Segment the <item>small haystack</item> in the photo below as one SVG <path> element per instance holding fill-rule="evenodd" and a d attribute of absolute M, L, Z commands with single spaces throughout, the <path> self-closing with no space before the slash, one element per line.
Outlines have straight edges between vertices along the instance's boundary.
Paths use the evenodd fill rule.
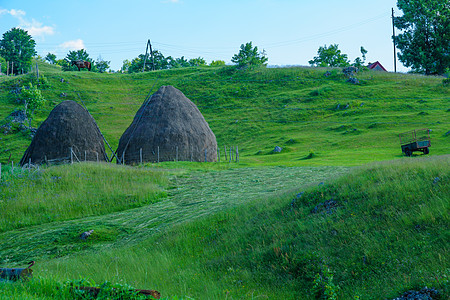
<path fill-rule="evenodd" d="M 74 161 L 98 161 L 107 161 L 103 138 L 95 121 L 85 109 L 74 101 L 64 101 L 55 107 L 51 112 L 48 117 L 41 125 L 38 129 L 30 145 L 24 154 L 20 162 L 22 166 L 31 160 L 32 164 L 38 164 L 48 162 L 61 162 L 70 160 L 71 156 L 71 147 L 73 152 L 72 156 Z"/>
<path fill-rule="evenodd" d="M 138 111 L 132 123 L 120 138 L 117 154 L 118 158 L 128 164 L 134 164 L 142 162 L 173 161 L 194 161 L 201 162 L 205 161 L 212 162 L 217 160 L 217 144 L 215 136 L 199 110 L 182 92 L 172 86 L 163 86 L 145 102 Z"/>

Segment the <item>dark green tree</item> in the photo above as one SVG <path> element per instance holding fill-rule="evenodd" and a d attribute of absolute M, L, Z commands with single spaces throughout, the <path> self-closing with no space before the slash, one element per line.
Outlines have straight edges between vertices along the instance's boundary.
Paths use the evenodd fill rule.
<path fill-rule="evenodd" d="M 251 66 L 266 65 L 268 60 L 265 51 L 259 52 L 257 46 L 253 47 L 252 42 L 249 42 L 241 45 L 239 53 L 234 55 L 231 60 L 233 63 L 237 64 L 239 68 Z"/>
<path fill-rule="evenodd" d="M 111 62 L 103 60 L 101 56 L 99 56 L 96 61 L 95 66 L 96 67 L 92 70 L 96 72 L 102 73 L 106 72 L 109 67 Z"/>
<path fill-rule="evenodd" d="M 206 66 L 207 64 L 205 60 L 201 57 L 197 57 L 199 58 L 194 58 L 189 60 L 189 65 L 194 67 L 199 66 Z"/>
<path fill-rule="evenodd" d="M 168 58 L 167 56 L 168 65 L 169 63 L 169 68 L 174 68 L 189 67 L 190 65 L 188 60 L 183 56 L 180 58 L 172 58 L 170 55 Z"/>
<path fill-rule="evenodd" d="M 46 61 L 51 64 L 56 64 L 56 58 L 57 58 L 55 54 L 50 53 L 49 52 L 45 58 L 45 62 Z"/>
<path fill-rule="evenodd" d="M 42 95 L 40 90 L 35 86 L 31 83 L 30 82 L 28 86 L 22 86 L 21 90 L 20 99 L 23 101 L 25 114 L 27 115 L 29 122 L 29 127 L 31 127 L 31 121 L 34 114 L 35 110 L 40 108 L 44 105 L 46 100 L 45 99 Z"/>
<path fill-rule="evenodd" d="M 210 64 L 210 66 L 225 66 L 226 62 L 225 64 L 225 61 L 221 60 L 215 60 L 217 61 L 212 61 Z"/>
<path fill-rule="evenodd" d="M 319 47 L 318 51 L 318 55 L 308 62 L 311 66 L 324 67 L 345 67 L 350 65 L 347 54 L 342 54 L 341 50 L 338 49 L 338 44 L 333 44 L 328 47 L 326 45 L 323 47 Z"/>
<path fill-rule="evenodd" d="M 144 67 L 144 71 L 161 70 L 170 68 L 169 67 L 169 63 L 168 61 L 160 51 L 156 50 L 154 51 L 153 52 L 153 60 L 149 55 L 146 60 L 145 58 L 145 54 L 141 54 L 136 58 L 132 60 L 130 66 L 128 67 L 128 71 L 129 73 L 133 73 L 142 72 Z M 145 62 L 145 69 L 144 66 L 144 60 Z"/>
<path fill-rule="evenodd" d="M 403 12 L 403 16 L 394 18 L 394 25 L 402 32 L 395 38 L 396 46 L 401 52 L 398 56 L 400 61 L 407 67 L 409 67 L 415 72 L 426 74 L 444 74 L 446 68 L 450 67 L 450 5 L 448 0 L 398 0 L 397 5 L 399 9 Z"/>
<path fill-rule="evenodd" d="M 12 28 L 12 29 L 4 33 L 1 41 L 0 39 L 0 54 L 6 61 L 10 63 L 13 67 L 12 73 L 17 74 L 23 71 L 26 72 L 30 69 L 31 65 L 31 59 L 36 53 L 35 47 L 36 43 L 28 33 L 28 32 L 22 29 L 18 28 Z"/>

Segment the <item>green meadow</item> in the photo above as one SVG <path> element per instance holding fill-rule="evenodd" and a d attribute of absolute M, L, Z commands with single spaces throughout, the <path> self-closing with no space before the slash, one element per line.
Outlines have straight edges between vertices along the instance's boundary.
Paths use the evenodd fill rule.
<path fill-rule="evenodd" d="M 208 163 L 176 162 L 150 163 L 134 166 L 87 162 L 22 169 L 18 162 L 31 141 L 29 133 L 14 123 L 7 135 L 0 129 L 0 267 L 24 267 L 32 260 L 36 261 L 33 278 L 26 281 L 0 282 L 0 299 L 89 299 L 89 295 L 78 291 L 74 286 L 97 286 L 102 288 L 102 299 L 140 299 L 130 288 L 159 290 L 163 299 L 394 299 L 409 290 L 436 289 L 443 300 L 450 296 L 449 284 L 450 146 L 450 91 L 441 78 L 365 71 L 358 74 L 359 85 L 349 84 L 340 69 L 302 68 L 260 68 L 241 70 L 231 67 L 186 68 L 135 74 L 104 74 L 83 72 L 62 72 L 55 66 L 40 63 L 42 93 L 48 102 L 33 118 L 31 126 L 38 127 L 59 102 L 69 100 L 84 103 L 113 149 L 145 99 L 163 85 L 174 85 L 198 106 L 217 138 L 222 160 Z M 0 127 L 8 122 L 6 117 L 20 105 L 11 91 L 34 79 L 31 74 L 14 77 L 0 76 Z M 408 130 L 430 128 L 431 145 L 429 156 L 418 153 L 408 158 L 402 155 L 398 134 Z M 224 160 L 224 148 L 239 148 L 239 162 Z M 80 233 L 94 230 L 87 240 L 80 239 Z M 283 149 L 274 154 L 275 145 Z"/>

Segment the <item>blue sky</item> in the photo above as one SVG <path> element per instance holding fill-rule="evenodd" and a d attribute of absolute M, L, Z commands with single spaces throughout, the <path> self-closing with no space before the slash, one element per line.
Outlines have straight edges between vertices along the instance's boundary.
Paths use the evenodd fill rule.
<path fill-rule="evenodd" d="M 230 0 L 226 1 L 202 0 L 74 0 L 70 1 L 52 0 L 41 1 L 33 0 L 0 0 L 0 34 L 14 27 L 24 28 L 35 40 L 37 53 L 43 57 L 49 52 L 57 55 L 58 59 L 65 57 L 70 50 L 85 49 L 95 61 L 98 57 L 111 62 L 111 69 L 118 70 L 125 59 L 130 60 L 145 52 L 147 40 L 151 40 L 153 49 L 161 51 L 165 56 L 193 58 L 202 57 L 209 63 L 213 60 L 222 60 L 231 64 L 231 57 L 238 52 L 241 44 L 251 41 L 261 50 L 265 49 L 270 65 L 306 65 L 316 54 L 320 46 L 335 44 L 353 61 L 360 53 L 361 45 L 368 51 L 367 60 L 373 62 L 379 60 L 388 70 L 393 71 L 393 57 L 391 11 L 393 6 L 397 15 L 401 14 L 396 7 L 396 0 L 358 1 L 340 0 L 320 0 L 314 1 L 292 0 Z M 398 63 L 397 70 L 402 71 L 408 70 Z"/>

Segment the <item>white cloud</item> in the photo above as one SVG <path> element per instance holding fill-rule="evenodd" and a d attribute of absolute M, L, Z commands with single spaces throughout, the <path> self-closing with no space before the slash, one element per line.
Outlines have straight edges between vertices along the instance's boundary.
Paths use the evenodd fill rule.
<path fill-rule="evenodd" d="M 83 40 L 79 39 L 75 40 L 73 40 L 65 42 L 59 45 L 58 48 L 62 49 L 63 50 L 69 50 L 73 51 L 77 50 L 86 49 L 84 44 Z"/>
<path fill-rule="evenodd" d="M 25 30 L 32 36 L 35 38 L 43 38 L 47 35 L 54 35 L 54 28 L 51 26 L 46 26 L 39 22 L 34 19 L 29 20 L 25 18 L 26 12 L 22 10 L 10 9 L 11 10 L 4 9 L 0 9 L 0 15 L 4 14 L 8 14 L 15 18 L 19 21 L 19 27 Z"/>

